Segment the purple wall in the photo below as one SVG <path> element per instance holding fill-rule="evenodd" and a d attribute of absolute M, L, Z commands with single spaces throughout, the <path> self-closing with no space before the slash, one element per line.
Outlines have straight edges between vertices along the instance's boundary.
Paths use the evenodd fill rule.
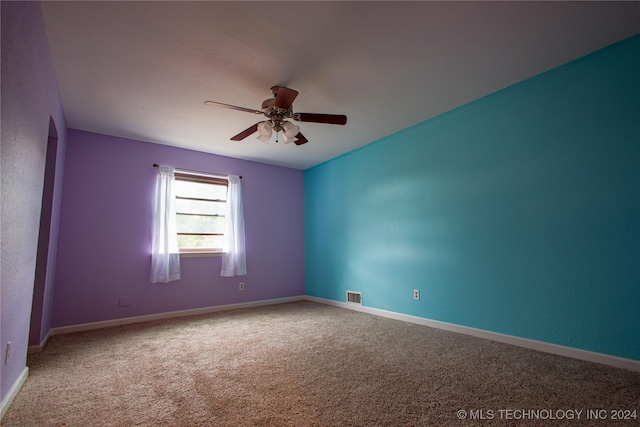
<path fill-rule="evenodd" d="M 57 155 L 51 212 L 51 232 L 48 244 L 49 251 L 44 283 L 38 306 L 42 310 L 37 327 L 45 334 L 50 328 L 54 271 L 55 267 L 59 212 L 66 129 L 55 73 L 38 2 L 4 2 L 0 3 L 1 13 L 2 108 L 1 125 L 1 174 L 2 178 L 1 221 L 2 250 L 1 254 L 0 319 L 0 395 L 3 411 L 7 406 L 10 392 L 25 372 L 31 310 L 33 296 L 41 205 L 50 120 L 54 122 L 58 132 Z M 5 348 L 11 340 L 11 356 L 5 364 Z"/>
<path fill-rule="evenodd" d="M 29 344 L 36 346 L 43 344 L 51 327 L 52 305 L 56 262 L 57 244 L 57 225 L 59 221 L 61 190 L 61 179 L 56 179 L 56 174 L 60 175 L 63 168 L 63 155 L 60 155 L 58 148 L 58 135 L 55 123 L 51 120 L 49 128 L 49 134 L 46 152 L 44 183 L 42 197 L 34 284 L 29 339 Z"/>
<path fill-rule="evenodd" d="M 68 129 L 55 291 L 53 326 L 58 327 L 173 311 L 302 295 L 305 291 L 304 238 L 304 188 L 302 171 L 241 160 L 161 145 Z M 243 198 L 245 213 L 248 276 L 220 278 L 221 257 L 181 258 L 182 279 L 177 282 L 149 284 L 152 206 L 156 172 L 153 163 L 168 164 L 179 168 L 243 176 Z M 130 306 L 120 307 L 119 300 L 121 296 L 130 297 Z M 238 291 L 238 283 L 245 282 L 245 291 Z"/>

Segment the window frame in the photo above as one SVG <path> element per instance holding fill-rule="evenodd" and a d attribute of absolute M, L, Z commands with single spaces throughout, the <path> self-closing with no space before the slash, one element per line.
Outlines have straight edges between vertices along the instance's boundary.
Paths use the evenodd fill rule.
<path fill-rule="evenodd" d="M 228 194 L 228 178 L 223 176 L 179 169 L 176 168 L 174 172 L 174 179 L 177 181 L 183 181 L 208 184 L 217 185 L 221 185 L 227 188 Z M 223 248 L 179 248 L 178 249 L 181 257 L 196 257 L 221 256 L 225 253 Z M 188 200 L 203 201 L 222 202 L 227 203 L 226 195 L 224 200 L 220 199 L 207 199 L 188 197 L 182 197 L 175 194 L 175 200 Z M 178 232 L 177 235 L 196 235 L 219 236 L 224 236 L 224 233 L 182 233 Z M 225 215 L 216 214 L 211 216 L 220 217 Z M 176 208 L 176 217 L 181 214 Z"/>

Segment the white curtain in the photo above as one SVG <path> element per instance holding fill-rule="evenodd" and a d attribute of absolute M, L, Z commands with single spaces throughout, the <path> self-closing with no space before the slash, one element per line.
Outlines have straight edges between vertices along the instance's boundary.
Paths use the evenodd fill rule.
<path fill-rule="evenodd" d="M 228 177 L 229 181 L 226 208 L 226 222 L 224 238 L 224 254 L 222 260 L 221 276 L 229 277 L 247 275 L 245 251 L 245 233 L 241 187 L 241 180 L 239 176 L 231 175 Z"/>
<path fill-rule="evenodd" d="M 165 283 L 180 279 L 180 258 L 177 240 L 176 211 L 174 185 L 174 167 L 159 165 L 156 183 L 156 190 L 153 226 L 152 256 L 150 282 L 152 283 L 161 282 Z"/>

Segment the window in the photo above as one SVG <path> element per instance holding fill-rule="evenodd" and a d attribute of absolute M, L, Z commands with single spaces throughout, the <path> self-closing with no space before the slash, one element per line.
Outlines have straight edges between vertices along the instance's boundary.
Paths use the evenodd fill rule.
<path fill-rule="evenodd" d="M 178 245 L 180 253 L 222 253 L 225 224 L 225 214 L 227 194 L 228 180 L 224 178 L 184 171 L 175 169 L 175 186 Z"/>

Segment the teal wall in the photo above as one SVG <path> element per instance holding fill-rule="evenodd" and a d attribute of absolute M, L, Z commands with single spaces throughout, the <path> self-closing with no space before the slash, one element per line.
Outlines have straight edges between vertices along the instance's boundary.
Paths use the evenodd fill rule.
<path fill-rule="evenodd" d="M 346 290 L 363 291 L 363 305 L 571 347 L 640 360 L 640 36 L 634 37 L 471 103 L 305 171 L 306 294 L 344 302 Z M 421 301 L 413 300 L 413 289 L 421 290 Z"/>

